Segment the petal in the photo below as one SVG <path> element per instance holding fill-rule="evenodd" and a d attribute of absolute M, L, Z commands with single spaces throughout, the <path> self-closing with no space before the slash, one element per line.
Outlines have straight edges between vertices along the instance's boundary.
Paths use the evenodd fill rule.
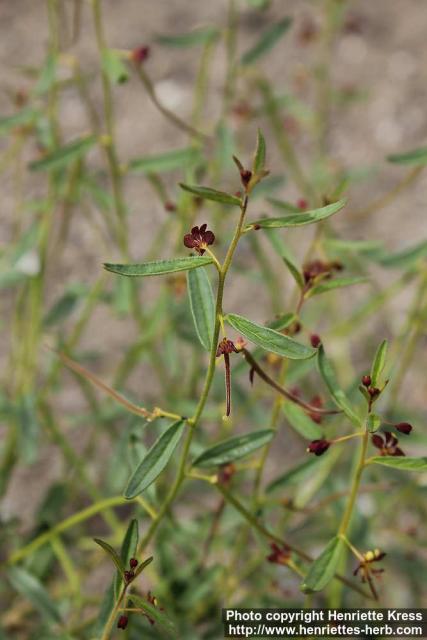
<path fill-rule="evenodd" d="M 192 234 L 186 234 L 184 237 L 183 241 L 185 246 L 188 248 L 193 248 L 195 247 L 197 243 L 193 237 Z"/>
<path fill-rule="evenodd" d="M 204 233 L 204 241 L 209 245 L 213 244 L 215 240 L 215 236 L 213 232 L 209 230 Z"/>
<path fill-rule="evenodd" d="M 381 449 L 384 445 L 384 443 L 383 439 L 380 435 L 376 434 L 374 434 L 371 439 L 372 443 L 376 448 Z"/>
<path fill-rule="evenodd" d="M 205 223 L 201 225 L 199 230 L 201 234 L 205 234 L 203 233 L 205 232 L 207 228 L 207 224 Z"/>
<path fill-rule="evenodd" d="M 405 453 L 398 447 L 396 447 L 393 454 L 391 455 L 396 456 L 405 456 Z"/>
<path fill-rule="evenodd" d="M 199 233 L 199 228 L 200 227 L 196 226 L 191 229 L 191 234 L 194 235 L 198 235 Z"/>

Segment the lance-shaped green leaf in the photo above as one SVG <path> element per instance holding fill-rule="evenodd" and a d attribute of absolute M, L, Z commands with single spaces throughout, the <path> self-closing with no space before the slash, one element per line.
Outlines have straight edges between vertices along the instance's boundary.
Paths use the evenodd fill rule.
<path fill-rule="evenodd" d="M 135 572 L 135 577 L 136 577 L 145 570 L 146 567 L 153 561 L 153 557 L 151 556 L 149 557 L 138 565 L 134 572 Z"/>
<path fill-rule="evenodd" d="M 240 333 L 250 341 L 266 350 L 291 359 L 305 359 L 313 357 L 317 350 L 299 343 L 288 337 L 276 331 L 253 322 L 237 314 L 228 314 L 225 319 L 234 329 Z"/>
<path fill-rule="evenodd" d="M 339 562 L 343 547 L 343 540 L 337 536 L 332 538 L 322 553 L 312 564 L 301 586 L 302 591 L 307 593 L 320 591 L 325 588 L 334 576 Z"/>
<path fill-rule="evenodd" d="M 84 156 L 94 145 L 97 139 L 93 134 L 73 141 L 57 149 L 56 150 L 40 159 L 30 163 L 29 166 L 30 170 L 37 171 L 45 171 L 62 168 L 74 161 Z"/>
<path fill-rule="evenodd" d="M 377 386 L 378 381 L 381 374 L 384 368 L 386 360 L 388 345 L 387 340 L 383 340 L 377 349 L 371 369 L 371 374 L 370 372 L 371 379 L 371 383 L 373 387 Z"/>
<path fill-rule="evenodd" d="M 369 459 L 369 464 L 373 463 L 396 469 L 408 471 L 417 471 L 422 472 L 427 471 L 427 457 L 411 457 L 389 456 L 377 456 Z"/>
<path fill-rule="evenodd" d="M 292 23 L 292 19 L 290 17 L 286 17 L 272 26 L 263 33 L 257 43 L 246 52 L 242 57 L 241 62 L 243 65 L 247 65 L 255 63 L 261 57 L 271 50 L 278 41 L 289 29 Z"/>
<path fill-rule="evenodd" d="M 303 481 L 313 473 L 314 467 L 318 464 L 319 460 L 315 457 L 312 457 L 305 460 L 301 463 L 293 467 L 272 481 L 266 488 L 267 493 L 271 492 L 279 488 L 283 488 L 288 485 L 305 482 Z"/>
<path fill-rule="evenodd" d="M 215 304 L 211 284 L 205 269 L 201 268 L 202 269 L 192 270 L 188 272 L 187 277 L 189 297 L 191 310 L 197 334 L 202 345 L 207 351 L 210 351 L 214 332 L 215 314 Z"/>
<path fill-rule="evenodd" d="M 359 416 L 353 410 L 344 392 L 340 387 L 336 378 L 335 372 L 331 362 L 326 355 L 322 344 L 318 349 L 317 362 L 320 373 L 336 405 L 343 410 L 343 411 L 352 422 L 361 427 L 362 422 Z"/>
<path fill-rule="evenodd" d="M 406 165 L 411 164 L 422 165 L 427 164 L 427 147 L 422 147 L 405 153 L 399 154 L 393 154 L 388 156 L 387 159 L 390 162 L 398 164 L 402 164 Z"/>
<path fill-rule="evenodd" d="M 0 118 L 0 133 L 8 132 L 11 129 L 22 126 L 32 124 L 35 122 L 40 115 L 39 111 L 33 108 L 26 108 L 14 114 Z"/>
<path fill-rule="evenodd" d="M 321 439 L 323 436 L 323 431 L 306 413 L 300 406 L 291 402 L 285 402 L 283 405 L 283 411 L 289 423 L 300 435 L 309 440 Z"/>
<path fill-rule="evenodd" d="M 112 546 L 103 540 L 98 538 L 94 538 L 94 540 L 110 557 L 113 561 L 117 568 L 119 572 L 123 575 L 126 568 L 122 560 L 119 555 Z"/>
<path fill-rule="evenodd" d="M 155 37 L 156 42 L 162 45 L 175 48 L 185 48 L 200 45 L 204 45 L 218 37 L 220 33 L 218 29 L 209 26 L 207 27 L 202 27 L 186 33 L 173 35 L 161 34 Z"/>
<path fill-rule="evenodd" d="M 396 268 L 409 269 L 415 265 L 419 261 L 427 256 L 427 241 L 425 240 L 416 244 L 416 245 L 390 255 L 384 255 L 380 257 L 379 262 L 383 267 L 390 268 Z"/>
<path fill-rule="evenodd" d="M 102 52 L 102 67 L 104 74 L 108 76 L 109 80 L 114 84 L 124 84 L 129 78 L 129 74 L 127 69 L 123 62 L 120 52 L 112 49 L 105 48 Z"/>
<path fill-rule="evenodd" d="M 180 183 L 180 187 L 184 190 L 191 193 L 196 196 L 200 198 L 209 200 L 219 202 L 223 204 L 239 206 L 241 205 L 241 199 L 236 196 L 220 191 L 207 187 L 200 186 L 194 185 L 189 185 Z"/>
<path fill-rule="evenodd" d="M 128 167 L 131 172 L 137 173 L 141 172 L 148 173 L 159 173 L 171 171 L 179 169 L 185 169 L 199 161 L 201 157 L 200 150 L 194 147 L 188 147 L 181 149 L 176 149 L 163 153 L 135 158 L 130 161 Z"/>
<path fill-rule="evenodd" d="M 124 498 L 129 499 L 134 498 L 143 492 L 160 474 L 166 466 L 174 451 L 183 433 L 185 423 L 183 419 L 172 424 L 156 441 L 147 453 L 132 475 L 124 492 Z"/>
<path fill-rule="evenodd" d="M 153 605 L 138 595 L 133 593 L 129 595 L 128 601 L 132 604 L 146 612 L 150 618 L 163 627 L 167 630 L 170 634 L 175 635 L 175 629 L 174 625 L 162 610 L 158 609 Z"/>
<path fill-rule="evenodd" d="M 287 201 L 285 201 L 270 197 L 266 199 L 270 204 L 279 210 L 297 214 L 297 213 L 301 213 L 301 209 L 297 206 Z"/>
<path fill-rule="evenodd" d="M 264 171 L 265 167 L 266 150 L 266 146 L 264 137 L 260 129 L 258 129 L 257 140 L 257 144 L 254 157 L 252 170 L 254 174 L 258 174 Z"/>
<path fill-rule="evenodd" d="M 254 432 L 240 436 L 236 436 L 223 441 L 207 449 L 194 460 L 193 466 L 202 467 L 211 467 L 218 466 L 229 463 L 246 456 L 269 442 L 274 435 L 274 431 L 269 429 Z"/>
<path fill-rule="evenodd" d="M 212 263 L 212 258 L 205 256 L 192 256 L 167 260 L 161 260 L 138 264 L 117 264 L 105 263 L 104 266 L 106 270 L 125 276 L 134 277 L 143 277 L 168 274 L 181 271 L 185 271 L 207 265 Z"/>
<path fill-rule="evenodd" d="M 304 281 L 302 273 L 299 270 L 292 260 L 291 260 L 287 257 L 283 256 L 283 259 L 290 272 L 299 288 L 302 290 L 304 287 Z"/>
<path fill-rule="evenodd" d="M 254 224 L 262 228 L 271 228 L 294 227 L 315 223 L 325 219 L 333 215 L 342 209 L 346 205 L 346 200 L 344 199 L 337 202 L 333 203 L 321 208 L 278 218 L 263 218 L 254 221 L 245 227 L 246 230 L 253 228 Z"/>
<path fill-rule="evenodd" d="M 51 599 L 49 594 L 39 580 L 34 576 L 25 570 L 17 567 L 12 567 L 8 573 L 8 577 L 14 589 L 20 593 L 25 598 L 29 600 L 32 604 L 48 622 L 56 624 L 61 623 L 61 616 L 55 604 Z"/>
<path fill-rule="evenodd" d="M 325 280 L 325 281 L 313 286 L 307 293 L 307 297 L 311 297 L 337 289 L 355 285 L 358 284 L 365 283 L 369 280 L 364 277 L 347 277 L 345 278 L 337 278 L 330 280 Z"/>

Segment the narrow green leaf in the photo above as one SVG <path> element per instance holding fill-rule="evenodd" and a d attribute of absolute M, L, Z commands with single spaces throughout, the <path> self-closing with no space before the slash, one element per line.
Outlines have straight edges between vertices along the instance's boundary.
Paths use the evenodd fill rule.
<path fill-rule="evenodd" d="M 0 133 L 5 133 L 17 127 L 25 125 L 33 124 L 40 115 L 40 112 L 35 109 L 31 108 L 25 108 L 15 114 L 9 116 L 1 117 L 0 120 Z"/>
<path fill-rule="evenodd" d="M 311 475 L 313 468 L 320 461 L 315 457 L 310 457 L 303 462 L 293 467 L 272 481 L 266 488 L 267 493 L 271 492 L 279 488 L 285 487 L 289 484 L 293 484 L 303 482 L 307 475 Z"/>
<path fill-rule="evenodd" d="M 405 153 L 399 154 L 393 154 L 388 156 L 387 159 L 390 162 L 398 164 L 417 164 L 422 165 L 427 164 L 427 147 L 422 147 Z"/>
<path fill-rule="evenodd" d="M 220 33 L 219 30 L 210 26 L 208 27 L 202 27 L 187 33 L 173 35 L 159 34 L 155 39 L 159 44 L 175 48 L 185 48 L 200 45 L 204 45 L 218 37 Z"/>
<path fill-rule="evenodd" d="M 418 457 L 382 456 L 370 458 L 369 463 L 373 463 L 401 470 L 412 471 L 427 471 L 427 457 Z"/>
<path fill-rule="evenodd" d="M 386 360 L 387 354 L 388 344 L 387 340 L 383 340 L 379 346 L 376 352 L 372 366 L 370 376 L 371 376 L 372 386 L 377 386 L 378 381 L 381 374 L 384 368 Z"/>
<path fill-rule="evenodd" d="M 339 386 L 336 377 L 332 364 L 326 356 L 323 345 L 318 348 L 317 364 L 321 375 L 336 405 L 344 411 L 344 412 L 351 421 L 359 426 L 362 424 L 361 420 L 357 414 L 353 410 L 346 396 L 343 391 Z"/>
<path fill-rule="evenodd" d="M 183 433 L 185 423 L 183 420 L 179 420 L 174 423 L 158 438 L 134 472 L 129 481 L 124 493 L 125 499 L 131 499 L 142 493 L 160 474 L 166 466 L 174 451 Z"/>
<path fill-rule="evenodd" d="M 204 268 L 188 271 L 187 278 L 190 306 L 197 334 L 202 345 L 207 351 L 210 351 L 214 332 L 215 314 L 215 304 L 211 284 L 208 276 Z"/>
<path fill-rule="evenodd" d="M 194 460 L 193 466 L 202 467 L 210 467 L 219 466 L 236 460 L 246 456 L 269 442 L 274 435 L 274 431 L 269 429 L 254 432 L 240 436 L 236 436 L 223 441 L 207 449 Z"/>
<path fill-rule="evenodd" d="M 368 278 L 362 277 L 347 277 L 345 278 L 335 278 L 330 280 L 326 280 L 312 287 L 309 291 L 306 297 L 311 297 L 337 289 L 368 282 Z"/>
<path fill-rule="evenodd" d="M 110 556 L 117 568 L 120 573 L 123 574 L 126 568 L 122 560 L 118 554 L 113 547 L 103 540 L 98 538 L 94 538 L 94 540 L 98 545 L 102 547 L 105 552 Z"/>
<path fill-rule="evenodd" d="M 252 64 L 260 59 L 264 55 L 271 50 L 278 41 L 289 29 L 292 23 L 292 19 L 290 17 L 286 17 L 268 29 L 263 33 L 257 43 L 244 54 L 241 59 L 241 63 L 244 65 Z"/>
<path fill-rule="evenodd" d="M 427 256 L 427 241 L 425 240 L 416 245 L 393 254 L 380 256 L 379 262 L 383 267 L 390 268 L 397 268 L 408 269 L 415 265 L 418 261 Z"/>
<path fill-rule="evenodd" d="M 266 147 L 265 140 L 263 135 L 260 129 L 258 129 L 257 140 L 257 144 L 253 162 L 253 173 L 256 175 L 263 171 L 265 167 Z"/>
<path fill-rule="evenodd" d="M 316 464 L 312 467 L 311 472 L 305 477 L 303 482 L 300 482 L 295 489 L 293 497 L 293 505 L 298 509 L 304 508 L 315 496 L 319 495 L 320 490 L 330 477 L 336 467 L 337 461 L 341 454 L 340 447 L 332 447 L 327 454 L 319 458 L 314 458 Z M 312 459 L 307 452 L 307 457 Z"/>
<path fill-rule="evenodd" d="M 94 145 L 97 139 L 93 134 L 73 141 L 57 149 L 44 157 L 29 164 L 29 169 L 33 171 L 45 171 L 62 168 L 74 161 L 84 156 Z"/>
<path fill-rule="evenodd" d="M 212 263 L 212 259 L 209 257 L 197 256 L 191 257 L 178 258 L 174 259 L 156 261 L 138 264 L 117 264 L 105 263 L 104 266 L 106 270 L 120 275 L 132 277 L 149 276 L 160 275 L 193 269 Z"/>
<path fill-rule="evenodd" d="M 138 523 L 136 519 L 132 519 L 129 524 L 123 540 L 120 552 L 120 558 L 122 565 L 125 569 L 129 570 L 129 560 L 135 556 L 138 544 L 139 534 L 138 527 Z M 115 584 L 115 591 L 116 597 L 119 592 L 122 581 L 123 572 L 119 570 L 116 575 Z"/>
<path fill-rule="evenodd" d="M 129 78 L 129 74 L 120 54 L 120 52 L 113 49 L 106 48 L 102 52 L 102 68 L 104 73 L 108 77 L 112 84 L 124 84 Z"/>
<path fill-rule="evenodd" d="M 323 242 L 328 249 L 340 252 L 346 252 L 350 251 L 356 253 L 368 253 L 380 250 L 383 246 L 382 242 L 375 240 L 346 240 L 339 238 L 325 238 Z"/>
<path fill-rule="evenodd" d="M 184 190 L 193 194 L 200 198 L 209 200 L 219 202 L 223 204 L 241 206 L 241 199 L 233 195 L 220 191 L 207 187 L 200 186 L 194 185 L 187 185 L 180 182 L 180 187 Z"/>
<path fill-rule="evenodd" d="M 197 163 L 201 158 L 200 150 L 194 147 L 187 147 L 182 149 L 176 149 L 163 153 L 154 155 L 138 157 L 131 160 L 128 167 L 131 172 L 137 173 L 141 172 L 148 173 L 159 173 L 171 171 L 179 169 L 182 170 Z"/>
<path fill-rule="evenodd" d="M 304 281 L 303 276 L 294 263 L 288 258 L 284 256 L 283 257 L 284 261 L 300 290 L 304 289 Z"/>
<path fill-rule="evenodd" d="M 312 564 L 301 586 L 302 591 L 307 593 L 320 591 L 325 588 L 334 576 L 339 562 L 343 547 L 343 540 L 337 536 L 332 538 L 322 553 Z"/>
<path fill-rule="evenodd" d="M 266 199 L 270 204 L 279 210 L 283 210 L 289 213 L 301 213 L 301 209 L 297 206 L 289 202 L 270 197 Z"/>
<path fill-rule="evenodd" d="M 153 561 L 153 557 L 151 556 L 139 564 L 135 570 L 135 577 L 136 577 L 142 573 L 149 564 Z"/>
<path fill-rule="evenodd" d="M 302 436 L 308 440 L 313 440 L 323 438 L 323 431 L 306 413 L 303 409 L 294 403 L 290 402 L 285 402 L 283 405 L 283 411 L 290 425 Z"/>
<path fill-rule="evenodd" d="M 176 634 L 175 628 L 173 624 L 167 616 L 159 609 L 141 597 L 133 593 L 129 595 L 129 601 L 134 604 L 138 608 L 140 608 L 147 613 L 150 618 L 163 627 L 170 633 L 174 635 Z"/>
<path fill-rule="evenodd" d="M 48 622 L 56 624 L 61 623 L 61 616 L 54 602 L 52 601 L 48 592 L 37 578 L 25 570 L 17 567 L 14 567 L 9 570 L 8 575 L 10 581 L 14 589 L 19 592 L 22 596 L 30 601 L 33 605 Z"/>
<path fill-rule="evenodd" d="M 225 319 L 234 329 L 240 333 L 250 341 L 266 350 L 291 359 L 304 359 L 314 357 L 316 350 L 301 344 L 286 336 L 274 330 L 255 323 L 237 314 L 228 314 Z"/>
<path fill-rule="evenodd" d="M 339 201 L 318 209 L 277 218 L 263 218 L 252 222 L 244 228 L 247 230 L 251 229 L 255 224 L 263 228 L 271 228 L 294 227 L 315 223 L 325 219 L 333 215 L 342 209 L 346 203 L 345 199 Z"/>

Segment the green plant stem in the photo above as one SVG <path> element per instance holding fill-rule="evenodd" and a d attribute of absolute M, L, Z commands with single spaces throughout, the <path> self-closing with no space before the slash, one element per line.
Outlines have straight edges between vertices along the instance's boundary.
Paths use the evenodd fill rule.
<path fill-rule="evenodd" d="M 103 499 L 78 512 L 67 518 L 49 530 L 41 534 L 25 546 L 12 553 L 5 564 L 11 565 L 16 563 L 34 552 L 39 548 L 53 539 L 61 533 L 69 529 L 103 511 L 109 508 L 120 505 L 128 504 L 129 501 L 121 496 L 116 496 Z"/>
<path fill-rule="evenodd" d="M 218 282 L 215 313 L 215 323 L 208 367 L 202 392 L 194 416 L 188 421 L 190 425 L 186 435 L 176 476 L 173 484 L 157 514 L 157 516 L 152 522 L 146 534 L 139 544 L 138 553 L 141 554 L 151 540 L 164 516 L 173 502 L 186 476 L 186 465 L 195 429 L 202 414 L 208 398 L 216 366 L 216 353 L 223 313 L 222 308 L 225 280 L 237 245 L 241 236 L 249 198 L 245 197 L 242 203 L 239 219 L 234 234 L 218 276 Z"/>
<path fill-rule="evenodd" d="M 121 608 L 121 605 L 125 597 L 128 586 L 129 585 L 125 584 L 122 589 L 114 607 L 111 612 L 104 628 L 101 638 L 101 640 L 106 640 L 110 637 L 111 631 L 118 613 Z"/>
<path fill-rule="evenodd" d="M 367 426 L 363 435 L 360 450 L 359 460 L 355 470 L 351 486 L 350 494 L 348 500 L 338 531 L 338 536 L 345 536 L 349 527 L 361 480 L 361 478 L 365 464 L 367 447 L 368 443 L 369 433 Z"/>

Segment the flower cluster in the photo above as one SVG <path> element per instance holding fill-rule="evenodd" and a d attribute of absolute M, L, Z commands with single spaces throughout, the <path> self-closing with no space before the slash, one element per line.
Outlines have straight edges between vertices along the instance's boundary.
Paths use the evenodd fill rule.
<path fill-rule="evenodd" d="M 310 287 L 319 279 L 330 279 L 333 275 L 333 271 L 341 271 L 343 268 L 342 264 L 337 261 L 327 262 L 317 259 L 305 264 L 303 268 L 303 275 L 306 287 Z"/>

